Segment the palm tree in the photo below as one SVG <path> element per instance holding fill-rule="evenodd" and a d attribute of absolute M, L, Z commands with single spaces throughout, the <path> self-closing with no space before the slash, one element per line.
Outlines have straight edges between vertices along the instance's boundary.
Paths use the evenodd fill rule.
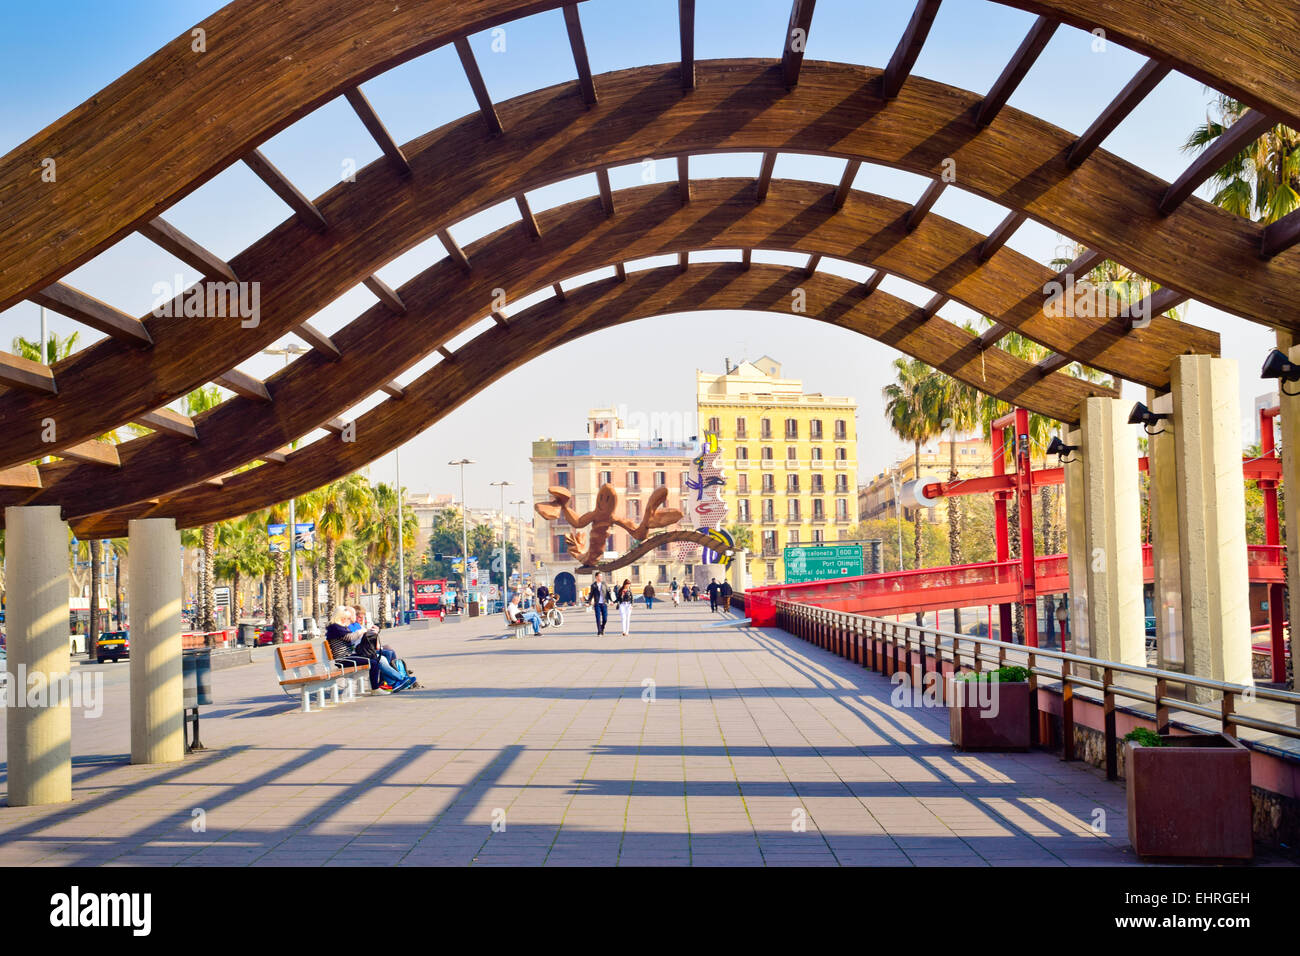
<path fill-rule="evenodd" d="M 125 627 L 126 621 L 123 611 L 124 607 L 122 597 L 122 566 L 129 552 L 129 539 L 125 538 L 110 539 L 110 546 L 115 558 L 114 566 L 115 612 L 116 629 L 121 629 Z"/>
<path fill-rule="evenodd" d="M 369 509 L 369 485 L 360 473 L 353 473 L 326 486 L 322 491 L 322 499 L 319 517 L 317 521 L 317 536 L 325 545 L 324 566 L 326 578 L 326 620 L 333 620 L 339 580 L 336 573 L 338 547 L 355 525 L 355 520 Z"/>
<path fill-rule="evenodd" d="M 335 552 L 333 575 L 337 585 L 344 590 L 345 603 L 347 602 L 348 590 L 365 582 L 369 576 L 369 571 L 365 561 L 365 554 L 362 544 L 354 538 L 349 537 L 338 542 Z"/>
<path fill-rule="evenodd" d="M 1211 202 L 1237 215 L 1264 223 L 1272 223 L 1300 207 L 1300 132 L 1280 124 L 1271 128 L 1235 155 L 1211 176 L 1209 184 L 1215 191 Z M 1211 145 L 1247 111 L 1246 104 L 1220 93 L 1212 103 L 1218 119 L 1212 119 L 1207 113 L 1206 122 L 1193 130 L 1183 147 L 1184 151 L 1199 152 Z"/>
<path fill-rule="evenodd" d="M 357 530 L 357 538 L 364 543 L 371 568 L 376 571 L 378 588 L 378 623 L 380 627 L 387 627 L 387 611 L 388 567 L 397 546 L 394 515 L 397 501 L 396 491 L 388 484 L 378 483 L 372 488 L 372 504 L 371 511 L 366 520 Z"/>
<path fill-rule="evenodd" d="M 197 628 L 208 633 L 215 629 L 214 569 L 216 530 L 214 523 L 204 524 L 201 530 L 201 545 L 203 556 L 197 613 Z M 192 418 L 218 405 L 222 400 L 221 390 L 216 386 L 209 384 L 187 394 L 184 399 L 185 411 Z"/>
<path fill-rule="evenodd" d="M 75 331 L 66 336 L 61 336 L 53 332 L 46 342 L 46 353 L 43 360 L 39 341 L 32 341 L 20 336 L 15 337 L 12 342 L 12 352 L 20 357 L 45 364 L 52 365 L 70 356 L 75 349 L 79 339 L 79 332 Z"/>
<path fill-rule="evenodd" d="M 942 398 L 935 409 L 940 420 L 931 423 L 941 430 L 945 428 L 951 429 L 949 482 L 955 482 L 959 476 L 956 466 L 956 439 L 958 434 L 968 432 L 979 423 L 980 394 L 978 390 L 950 376 L 944 375 L 938 380 Z M 947 500 L 949 531 L 949 560 L 952 565 L 963 564 L 961 535 L 964 516 L 963 499 L 959 496 L 949 496 Z M 960 608 L 954 608 L 954 630 L 961 633 L 961 619 Z"/>
<path fill-rule="evenodd" d="M 324 502 L 325 488 L 320 488 L 295 498 L 295 521 L 319 523 Z M 314 550 L 308 555 L 304 551 L 304 556 L 310 565 L 311 577 L 310 600 L 304 610 L 311 618 L 318 619 L 319 565 L 317 554 Z M 306 567 L 301 567 L 300 571 L 305 575 Z"/>
<path fill-rule="evenodd" d="M 287 552 L 283 550 L 276 550 L 273 555 L 270 575 L 269 608 L 274 644 L 282 643 L 287 618 L 285 576 Z M 265 513 L 269 523 L 277 524 L 287 522 L 287 503 L 280 503 L 270 507 Z M 290 548 L 293 537 L 291 532 L 288 538 Z"/>

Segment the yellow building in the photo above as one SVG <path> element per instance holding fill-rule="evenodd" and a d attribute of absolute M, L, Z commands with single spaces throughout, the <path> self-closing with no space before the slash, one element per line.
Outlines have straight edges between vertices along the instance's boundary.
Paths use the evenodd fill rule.
<path fill-rule="evenodd" d="M 722 374 L 697 371 L 697 408 L 701 433 L 717 433 L 726 472 L 727 525 L 748 526 L 752 539 L 749 569 L 753 586 L 784 582 L 783 551 L 785 546 L 845 540 L 856 519 L 857 467 L 856 402 L 851 398 L 804 392 L 801 380 L 783 378 L 780 362 L 765 357 L 728 367 Z"/>

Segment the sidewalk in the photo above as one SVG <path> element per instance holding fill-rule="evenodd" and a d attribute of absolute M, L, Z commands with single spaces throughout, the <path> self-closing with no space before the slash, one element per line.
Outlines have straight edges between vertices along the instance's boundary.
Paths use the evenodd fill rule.
<path fill-rule="evenodd" d="M 573 610 L 562 631 L 535 639 L 505 640 L 498 616 L 391 634 L 391 639 L 429 689 L 363 700 L 304 715 L 280 692 L 269 660 L 213 673 L 216 704 L 203 712 L 202 737 L 209 750 L 175 765 L 130 766 L 126 665 L 107 665 L 104 716 L 93 720 L 74 715 L 74 801 L 54 808 L 0 808 L 0 865 L 502 865 L 943 865 L 1104 865 L 1137 863 L 1127 845 L 1123 789 L 1084 764 L 1064 764 L 1049 753 L 959 755 L 948 744 L 945 709 L 893 709 L 887 680 L 775 630 L 712 627 L 724 619 L 700 605 L 635 610 L 631 638 L 595 638 L 588 616 Z"/>

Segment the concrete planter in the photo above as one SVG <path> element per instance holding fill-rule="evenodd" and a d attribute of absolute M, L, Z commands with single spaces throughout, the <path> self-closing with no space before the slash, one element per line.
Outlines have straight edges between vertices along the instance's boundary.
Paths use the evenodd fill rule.
<path fill-rule="evenodd" d="M 952 685 L 952 700 L 949 707 L 951 743 L 959 750 L 982 750 L 1011 751 L 1028 750 L 1030 745 L 1029 686 L 1027 682 L 989 682 L 982 688 L 974 681 L 954 681 Z"/>
<path fill-rule="evenodd" d="M 1126 742 L 1126 773 L 1128 836 L 1135 851 L 1142 858 L 1198 860 L 1250 860 L 1253 856 L 1250 752 L 1233 737 L 1221 733 L 1201 735 L 1161 735 L 1166 747 L 1144 747 L 1133 741 Z"/>

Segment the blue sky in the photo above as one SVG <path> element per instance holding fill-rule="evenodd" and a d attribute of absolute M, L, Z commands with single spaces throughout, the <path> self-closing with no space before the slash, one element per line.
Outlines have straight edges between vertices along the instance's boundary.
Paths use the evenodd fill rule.
<path fill-rule="evenodd" d="M 896 352 L 852 333 L 778 316 L 726 313 L 653 319 L 565 347 L 511 374 L 403 448 L 402 483 L 414 491 L 458 491 L 456 472 L 444 463 L 466 455 L 481 462 L 465 475 L 471 506 L 495 506 L 499 496 L 488 482 L 506 478 L 522 493 L 530 486 L 529 442 L 538 437 L 581 438 L 587 408 L 612 405 L 647 414 L 692 411 L 696 368 L 721 371 L 723 361 L 773 355 L 810 390 L 855 397 L 859 403 L 860 477 L 864 480 L 886 467 L 902 448 L 884 426 L 879 395 Z M 0 151 L 8 152 L 221 6 L 193 0 L 45 0 L 37 4 L 6 4 L 0 24 Z M 1080 133 L 1141 65 L 1143 58 L 1110 42 L 1099 52 L 1086 32 L 1061 27 L 1010 103 Z M 1033 21 L 1032 15 L 986 0 L 945 0 L 914 73 L 979 92 L 990 87 Z M 454 51 L 446 46 L 365 83 L 365 91 L 394 136 L 402 142 L 477 108 Z M 167 219 L 225 258 L 233 255 L 289 215 L 286 207 L 241 164 L 229 169 L 166 212 Z M 262 145 L 263 150 L 309 197 L 337 182 L 344 159 L 366 165 L 380 153 L 347 104 L 338 98 Z M 1105 148 L 1170 180 L 1191 160 L 1180 148 L 1190 129 L 1203 120 L 1212 94 L 1195 81 L 1176 74 L 1169 76 L 1105 143 Z M 676 0 L 588 0 L 579 6 L 594 72 L 678 59 Z M 471 39 L 494 100 L 575 78 L 560 11 L 551 11 L 505 25 L 505 52 L 493 52 L 486 32 Z M 912 12 L 913 0 L 819 0 L 808 42 L 808 58 L 884 66 Z M 698 0 L 696 57 L 778 56 L 789 13 L 789 0 Z M 66 281 L 133 314 L 143 315 L 152 305 L 152 284 L 179 272 L 191 283 L 194 272 L 135 235 L 70 274 Z M 1224 333 L 1223 355 L 1239 360 L 1245 435 L 1254 396 L 1265 391 L 1257 373 L 1272 333 L 1193 302 L 1188 320 Z M 960 189 L 948 189 L 934 211 L 987 233 L 1005 211 Z M 855 186 L 910 202 L 920 195 L 926 180 L 907 173 L 864 165 Z M 843 162 L 782 154 L 775 175 L 835 183 Z M 754 175 L 759 160 L 754 154 L 699 158 L 690 164 L 693 177 Z M 444 254 L 435 239 L 393 261 L 379 274 L 397 286 Z M 1047 228 L 1029 223 L 1009 243 L 1019 251 L 1048 262 L 1065 241 Z M 329 333 L 374 302 L 361 288 L 339 298 L 311 321 Z M 39 334 L 37 307 L 24 303 L 0 314 L 0 344 Z M 585 177 L 531 193 L 535 209 L 595 193 L 594 177 Z M 488 210 L 452 229 L 462 245 L 501 226 L 517 213 Z M 881 288 L 919 303 L 929 298 L 926 291 L 891 277 Z M 259 355 L 240 367 L 263 378 L 283 360 Z M 616 356 L 630 354 L 654 376 L 621 376 Z M 392 455 L 372 466 L 376 479 L 392 480 Z M 638 168 L 614 173 L 614 188 L 639 180 Z M 976 316 L 952 304 L 940 313 L 959 322 Z M 51 327 L 62 333 L 79 327 L 51 314 Z M 82 329 L 81 342 L 93 341 L 97 333 Z"/>

